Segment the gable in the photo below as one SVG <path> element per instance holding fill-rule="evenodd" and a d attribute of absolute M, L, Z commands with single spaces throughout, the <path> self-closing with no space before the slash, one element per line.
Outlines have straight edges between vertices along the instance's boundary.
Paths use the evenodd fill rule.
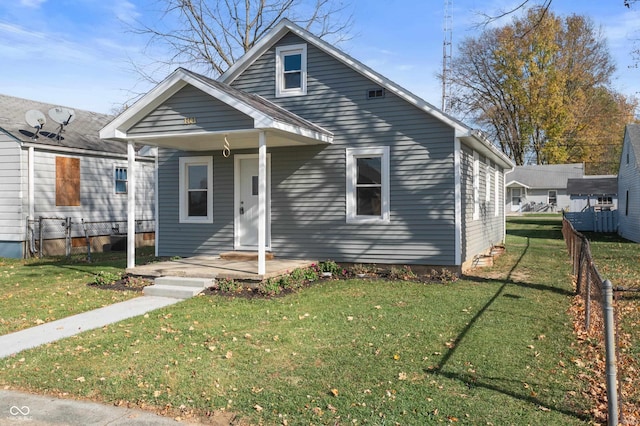
<path fill-rule="evenodd" d="M 180 133 L 209 131 L 240 130 L 254 126 L 254 119 L 191 85 L 186 85 L 139 121 L 128 132 L 132 135 L 141 135 L 162 132 Z"/>

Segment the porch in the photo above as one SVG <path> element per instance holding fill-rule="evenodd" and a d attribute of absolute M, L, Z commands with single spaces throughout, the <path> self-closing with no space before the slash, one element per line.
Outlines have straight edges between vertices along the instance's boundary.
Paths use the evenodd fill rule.
<path fill-rule="evenodd" d="M 200 278 L 215 279 L 226 279 L 256 281 L 285 275 L 297 268 L 309 267 L 318 262 L 311 260 L 289 259 L 273 259 L 266 261 L 266 270 L 264 274 L 258 274 L 258 265 L 255 257 L 250 256 L 225 259 L 218 256 L 196 256 L 136 266 L 126 269 L 126 272 L 136 276 L 157 277 L 169 276 L 174 277 Z"/>

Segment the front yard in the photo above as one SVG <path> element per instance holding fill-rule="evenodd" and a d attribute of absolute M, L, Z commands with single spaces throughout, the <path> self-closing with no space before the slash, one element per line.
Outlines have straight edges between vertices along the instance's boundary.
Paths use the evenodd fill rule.
<path fill-rule="evenodd" d="M 284 297 L 251 300 L 208 295 L 197 297 L 152 313 L 0 360 L 0 385 L 42 393 L 139 406 L 184 419 L 206 421 L 223 412 L 236 424 L 423 424 L 446 422 L 469 424 L 585 424 L 591 421 L 590 406 L 580 374 L 587 374 L 572 331 L 572 321 L 567 312 L 573 296 L 568 258 L 558 223 L 522 222 L 510 222 L 506 253 L 498 259 L 495 266 L 446 284 L 360 279 L 324 281 Z M 5 306 L 20 305 L 27 322 L 46 317 L 54 305 L 108 303 L 111 298 L 131 297 L 110 291 L 85 288 L 91 274 L 106 268 L 93 263 L 82 268 L 51 265 L 48 273 L 63 290 L 46 291 L 46 286 L 0 301 L 2 320 L 13 324 L 20 315 L 5 315 Z M 22 272 L 22 262 L 15 262 L 13 277 L 1 278 L 2 295 L 37 278 L 37 272 Z M 43 301 L 41 296 L 54 292 L 61 298 L 51 302 Z"/>

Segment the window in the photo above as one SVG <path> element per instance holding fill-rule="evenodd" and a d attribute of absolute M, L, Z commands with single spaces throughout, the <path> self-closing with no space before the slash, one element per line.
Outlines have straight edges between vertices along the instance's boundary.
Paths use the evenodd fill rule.
<path fill-rule="evenodd" d="M 473 216 L 473 220 L 478 220 L 480 217 L 480 165 L 479 154 L 474 151 L 473 154 L 473 199 L 474 203 Z"/>
<path fill-rule="evenodd" d="M 378 88 L 376 89 L 371 89 L 367 91 L 367 99 L 373 99 L 384 98 L 385 96 L 385 90 L 382 88 Z"/>
<path fill-rule="evenodd" d="M 490 167 L 487 165 L 485 177 L 485 202 L 488 204 L 490 202 L 491 188 L 491 176 Z"/>
<path fill-rule="evenodd" d="M 549 190 L 548 193 L 548 204 L 553 205 L 557 205 L 557 191 L 553 190 Z"/>
<path fill-rule="evenodd" d="M 80 158 L 56 157 L 56 206 L 80 206 Z"/>
<path fill-rule="evenodd" d="M 127 167 L 115 167 L 115 194 L 127 194 Z"/>
<path fill-rule="evenodd" d="M 379 148 L 350 148 L 346 150 L 347 180 L 347 222 L 386 222 L 390 221 L 389 190 L 389 146 Z"/>
<path fill-rule="evenodd" d="M 213 160 L 211 156 L 205 156 L 201 157 L 181 157 L 179 160 L 180 168 L 179 177 L 180 199 L 180 222 L 185 223 L 212 223 L 213 219 Z"/>
<path fill-rule="evenodd" d="M 602 196 L 603 197 L 598 197 L 597 201 L 598 205 L 602 205 L 604 206 L 609 205 L 613 205 L 613 201 L 612 197 Z"/>
<path fill-rule="evenodd" d="M 276 97 L 281 97 L 302 95 L 306 95 L 307 59 L 307 48 L 305 43 L 299 45 L 281 46 L 276 48 Z"/>

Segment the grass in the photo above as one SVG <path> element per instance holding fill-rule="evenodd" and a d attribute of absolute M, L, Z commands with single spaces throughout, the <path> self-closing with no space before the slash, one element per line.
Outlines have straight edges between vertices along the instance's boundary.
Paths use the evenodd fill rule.
<path fill-rule="evenodd" d="M 75 257 L 70 260 L 63 258 L 30 259 L 26 260 L 0 258 L 0 335 L 12 332 L 124 300 L 137 296 L 138 294 L 130 292 L 111 292 L 101 290 L 85 285 L 93 280 L 100 271 L 115 273 L 121 273 L 127 264 L 122 253 L 94 253 L 94 263 L 87 263 L 83 257 Z M 151 256 L 149 249 L 141 250 L 139 260 L 149 260 Z"/>
<path fill-rule="evenodd" d="M 242 424 L 428 424 L 443 422 L 470 424 L 587 424 L 588 401 L 582 396 L 581 368 L 572 347 L 573 337 L 567 310 L 572 295 L 569 264 L 558 224 L 542 217 L 509 224 L 506 254 L 499 258 L 495 266 L 447 285 L 374 280 L 327 281 L 286 297 L 251 300 L 203 296 L 139 317 L 29 351 L 0 362 L 0 385 L 53 394 L 63 394 L 115 403 L 123 401 L 177 415 L 205 418 L 217 409 L 238 414 Z M 72 272 L 60 266 L 61 281 Z"/>

